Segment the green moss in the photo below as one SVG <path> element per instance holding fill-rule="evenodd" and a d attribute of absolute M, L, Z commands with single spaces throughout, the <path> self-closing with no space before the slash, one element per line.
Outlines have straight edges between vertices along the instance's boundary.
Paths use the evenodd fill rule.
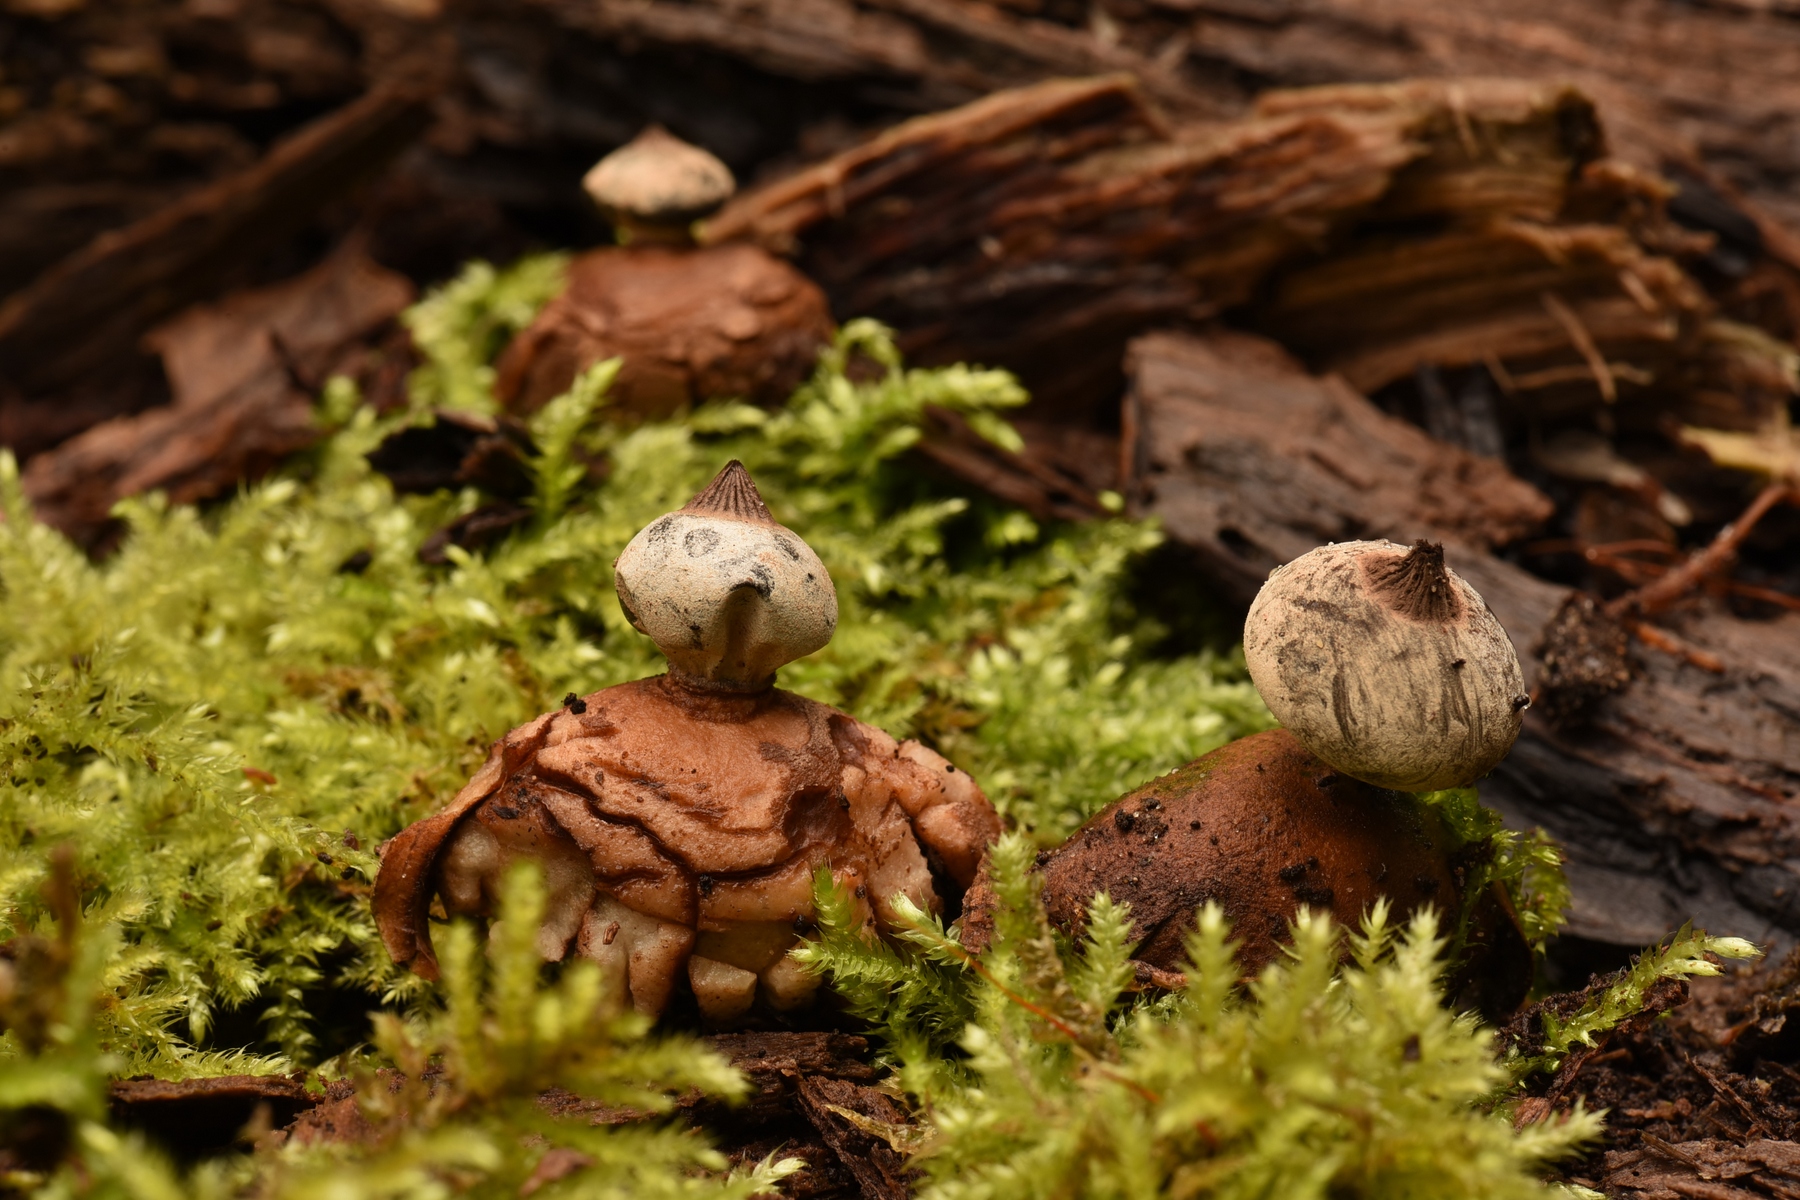
<path fill-rule="evenodd" d="M 1493 1033 L 1447 1008 L 1439 986 L 1446 946 L 1428 910 L 1397 930 L 1379 903 L 1348 938 L 1321 916 L 1302 916 L 1292 928 L 1293 951 L 1243 988 L 1221 910 L 1206 906 L 1189 941 L 1188 988 L 1153 1004 L 1131 998 L 1129 911 L 1102 896 L 1092 903 L 1082 945 L 1066 944 L 1044 917 L 1029 844 L 1014 834 L 995 847 L 996 940 L 978 961 L 921 913 L 912 913 L 913 972 L 891 971 L 900 978 L 937 974 L 934 992 L 953 993 L 959 977 L 973 1016 L 959 1037 L 963 1061 L 932 1071 L 930 1059 L 908 1061 L 903 1078 L 929 1102 L 930 1129 L 912 1134 L 932 1200 L 999 1197 L 1100 1197 L 1491 1198 L 1573 1193 L 1539 1182 L 1545 1166 L 1596 1137 L 1600 1119 L 1585 1111 L 1515 1130 L 1503 1100 L 1515 1078 L 1497 1057 Z M 828 929 L 814 954 L 867 1012 L 880 1008 L 880 976 L 863 965 L 905 953 L 862 945 L 829 902 L 821 911 L 845 927 Z M 946 1006 L 932 997 L 879 1015 L 892 1027 L 901 1013 Z"/>
<path fill-rule="evenodd" d="M 661 659 L 619 612 L 610 563 L 646 521 L 681 504 L 734 456 L 748 464 L 776 516 L 816 547 L 840 590 L 840 629 L 829 648 L 783 670 L 783 685 L 935 745 L 977 778 L 1023 836 L 1010 840 L 999 944 L 985 975 L 922 913 L 908 943 L 879 948 L 827 931 L 813 955 L 885 1037 L 910 1089 L 933 1104 L 932 1187 L 943 1194 L 992 1191 L 1043 1169 L 1082 1195 L 1159 1190 L 1223 1196 L 1311 1181 L 1418 1179 L 1440 1184 L 1467 1162 L 1498 1165 L 1491 1196 L 1518 1192 L 1530 1164 L 1570 1144 L 1588 1125 L 1511 1137 L 1471 1105 L 1496 1077 L 1486 1036 L 1437 1005 L 1433 932 L 1423 925 L 1397 940 L 1376 921 L 1342 987 L 1331 985 L 1330 931 L 1303 922 L 1300 953 L 1239 1002 L 1217 922 L 1195 944 L 1201 987 L 1160 1007 L 1124 1009 L 1124 912 L 1097 901 L 1088 949 L 1075 957 L 1045 926 L 1020 864 L 1115 796 L 1270 721 L 1232 653 L 1167 654 L 1168 630 L 1133 607 L 1132 574 L 1161 540 L 1153 526 L 1124 520 L 1053 526 L 921 474 L 902 461 L 932 404 L 955 410 L 1001 445 L 1017 438 L 1000 414 L 1025 398 L 1010 376 L 970 368 L 905 371 L 879 327 L 853 322 L 792 402 L 775 413 L 727 402 L 628 430 L 604 422 L 606 363 L 533 418 L 535 519 L 492 549 L 431 568 L 417 554 L 433 531 L 482 502 L 475 492 L 399 498 L 364 455 L 432 405 L 490 409 L 492 356 L 557 285 L 560 261 L 539 258 L 502 273 L 477 265 L 408 316 L 423 355 L 410 411 L 379 418 L 336 380 L 321 399 L 322 444 L 278 474 L 203 512 L 147 497 L 123 503 L 124 544 L 98 564 L 30 516 L 12 459 L 0 457 L 0 904 L 16 945 L 49 955 L 40 979 L 9 979 L 0 1054 L 0 1126 L 37 1106 L 67 1122 L 80 1169 L 9 1184 L 51 1195 L 224 1196 L 257 1184 L 265 1196 L 514 1195 L 546 1144 L 565 1145 L 616 1167 L 617 1193 L 754 1192 L 782 1173 L 775 1163 L 727 1181 L 701 1141 L 651 1125 L 613 1142 L 545 1125 L 530 1098 L 557 1082 L 623 1096 L 651 1111 L 688 1085 L 728 1095 L 743 1085 L 693 1044 L 660 1040 L 595 998 L 591 971 L 543 981 L 525 949 L 502 939 L 486 977 L 468 932 L 448 935 L 442 987 L 395 970 L 377 939 L 367 904 L 378 842 L 446 801 L 507 729 L 579 693 L 659 672 Z M 377 1148 L 228 1158 L 184 1176 L 100 1121 L 105 1077 L 142 1071 L 169 1078 L 320 1064 L 361 1078 L 366 1111 L 390 1122 Z M 367 1071 L 383 1064 L 416 1076 L 434 1058 L 445 1075 L 399 1119 Z M 1403 1025 L 1429 1048 L 1417 1071 L 1391 1062 Z M 1547 859 L 1497 854 L 1494 878 L 1525 878 Z M 853 353 L 887 366 L 881 381 L 857 384 L 845 371 Z M 1474 838 L 1484 817 L 1472 798 L 1447 802 Z M 532 904 L 528 879 L 509 903 Z"/>
<path fill-rule="evenodd" d="M 879 328 L 856 323 L 788 407 L 773 413 L 730 403 L 623 432 L 603 423 L 605 367 L 535 417 L 538 521 L 493 550 L 432 569 L 416 557 L 430 532 L 480 502 L 475 494 L 398 497 L 363 455 L 418 411 L 382 420 L 336 383 L 320 415 L 335 426 L 317 451 L 206 513 L 147 497 L 120 506 L 129 532 L 119 551 L 98 564 L 30 517 L 10 459 L 0 473 L 0 902 L 17 930 L 38 925 L 47 848 L 71 843 L 90 923 L 117 928 L 121 947 L 108 966 L 104 1043 L 133 1070 L 175 1075 L 313 1063 L 364 1036 L 360 1017 L 329 1028 L 320 1015 L 417 1002 L 423 984 L 393 968 L 377 941 L 366 904 L 377 842 L 442 804 L 481 760 L 488 742 L 561 698 L 660 671 L 661 658 L 621 617 L 609 564 L 646 521 L 682 503 L 732 456 L 746 461 L 778 517 L 807 536 L 834 573 L 843 615 L 832 646 L 783 672 L 783 684 L 902 734 L 928 738 L 983 782 L 1009 816 L 1054 840 L 1124 788 L 1268 721 L 1236 662 L 1206 654 L 1164 660 L 1147 652 L 1160 630 L 1132 615 L 1121 584 L 1131 562 L 1159 541 L 1152 527 L 1125 521 L 1041 528 L 1018 512 L 933 484 L 896 461 L 917 439 L 928 403 L 970 414 L 1001 437 L 998 413 L 1024 397 L 1009 376 L 963 368 L 904 372 Z M 410 320 L 429 353 L 417 400 L 483 402 L 485 362 L 547 289 L 544 263 L 502 274 L 478 267 L 423 303 Z M 892 367 L 880 383 L 852 384 L 843 367 L 854 350 Z M 591 461 L 608 465 L 604 483 L 589 483 Z"/>

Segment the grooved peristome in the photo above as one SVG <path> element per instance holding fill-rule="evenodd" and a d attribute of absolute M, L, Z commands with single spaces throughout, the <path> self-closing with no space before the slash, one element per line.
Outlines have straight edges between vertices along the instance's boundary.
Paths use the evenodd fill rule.
<path fill-rule="evenodd" d="M 775 521 L 748 471 L 739 460 L 733 459 L 719 472 L 708 486 L 690 500 L 681 510 L 686 512 L 734 517 L 741 520 L 774 525 Z"/>
<path fill-rule="evenodd" d="M 1420 538 L 1407 553 L 1396 555 L 1364 555 L 1361 561 L 1373 592 L 1394 611 L 1414 621 L 1443 623 L 1456 620 L 1461 614 L 1460 596 L 1450 578 L 1441 544 Z"/>

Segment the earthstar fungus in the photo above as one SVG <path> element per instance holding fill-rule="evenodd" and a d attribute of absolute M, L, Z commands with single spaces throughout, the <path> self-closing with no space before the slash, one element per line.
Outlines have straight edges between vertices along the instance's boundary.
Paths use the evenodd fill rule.
<path fill-rule="evenodd" d="M 825 644 L 836 622 L 835 594 L 823 565 L 800 538 L 774 521 L 742 466 L 733 462 L 688 507 L 660 518 L 633 540 L 616 564 L 619 592 L 632 620 L 671 656 L 670 673 L 596 691 L 521 726 L 496 743 L 482 768 L 443 810 L 407 828 L 385 845 L 373 899 L 377 924 L 394 960 L 431 979 L 437 972 L 427 915 L 435 895 L 449 916 L 488 917 L 505 871 L 523 859 L 541 865 L 550 899 L 536 942 L 546 960 L 578 954 L 600 963 L 614 990 L 647 1014 L 660 1014 L 684 990 L 713 1024 L 738 1020 L 757 1002 L 785 1011 L 809 1004 L 819 980 L 787 956 L 811 918 L 814 871 L 827 867 L 874 932 L 888 928 L 896 895 L 932 911 L 967 887 L 1000 821 L 973 779 L 918 742 L 902 742 L 837 710 L 772 686 L 778 667 Z"/>
<path fill-rule="evenodd" d="M 1252 975 L 1280 955 L 1290 923 L 1303 904 L 1352 929 L 1374 901 L 1385 895 L 1400 922 L 1427 905 L 1453 917 L 1466 905 L 1470 914 L 1464 969 L 1449 988 L 1492 1015 L 1510 1012 L 1523 997 L 1531 981 L 1531 955 L 1505 893 L 1496 885 L 1481 895 L 1464 895 L 1468 853 L 1435 808 L 1406 793 L 1375 787 L 1333 771 L 1304 748 L 1289 730 L 1276 729 L 1240 738 L 1121 797 L 1095 814 L 1066 843 L 1039 856 L 1047 916 L 1065 931 L 1081 932 L 1091 898 L 1099 891 L 1130 905 L 1136 961 L 1156 972 L 1181 972 L 1196 910 L 1208 901 L 1220 904 L 1239 943 L 1238 965 Z M 965 900 L 964 943 L 980 947 L 991 937 L 993 894 L 980 879 Z"/>

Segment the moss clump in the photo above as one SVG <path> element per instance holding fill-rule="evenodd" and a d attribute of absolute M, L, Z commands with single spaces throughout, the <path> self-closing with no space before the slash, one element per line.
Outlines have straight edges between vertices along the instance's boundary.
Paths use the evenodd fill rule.
<path fill-rule="evenodd" d="M 1351 933 L 1303 910 L 1291 927 L 1292 950 L 1245 985 L 1220 908 L 1204 906 L 1189 939 L 1185 989 L 1152 1001 L 1133 996 L 1129 909 L 1100 895 L 1090 904 L 1082 944 L 1072 945 L 1048 923 L 1030 844 L 1015 833 L 995 845 L 990 866 L 997 903 L 994 942 L 976 959 L 932 918 L 914 908 L 900 947 L 864 941 L 849 901 L 822 875 L 816 886 L 822 935 L 800 955 L 830 975 L 855 1012 L 883 1032 L 907 1089 L 925 1101 L 926 1127 L 886 1131 L 918 1155 L 928 1200 L 1034 1197 L 1153 1197 L 1473 1200 L 1596 1193 L 1542 1182 L 1547 1166 L 1599 1136 L 1601 1116 L 1582 1109 L 1514 1128 L 1519 1084 L 1636 1011 L 1654 980 L 1718 973 L 1708 956 L 1747 957 L 1748 943 L 1685 931 L 1564 1021 L 1548 1022 L 1541 1054 L 1501 1054 L 1493 1031 L 1447 1006 L 1440 984 L 1450 960 L 1436 914 L 1425 909 L 1402 930 L 1391 925 L 1385 899 Z"/>
<path fill-rule="evenodd" d="M 50 846 L 72 844 L 88 921 L 118 928 L 123 941 L 108 965 L 104 1041 L 130 1071 L 170 1076 L 308 1065 L 362 1038 L 366 1008 L 417 1002 L 423 985 L 393 969 L 376 938 L 366 903 L 377 843 L 453 795 L 494 738 L 565 696 L 660 672 L 661 657 L 621 616 L 610 576 L 613 558 L 643 523 L 683 502 L 733 456 L 748 464 L 779 520 L 805 532 L 838 581 L 843 617 L 830 647 L 783 671 L 783 684 L 903 735 L 925 736 L 983 781 L 1012 818 L 1054 839 L 1122 788 L 1267 721 L 1237 664 L 1206 655 L 1161 660 L 1146 653 L 1159 631 L 1131 615 L 1121 585 L 1130 562 L 1159 540 L 1153 528 L 1125 521 L 1041 529 L 1018 513 L 926 482 L 895 460 L 918 439 L 924 405 L 951 407 L 1005 437 L 997 412 L 1024 399 L 1007 375 L 966 369 L 903 371 L 878 328 L 855 324 L 789 406 L 773 413 L 731 403 L 623 432 L 599 421 L 607 369 L 597 368 L 535 418 L 535 522 L 499 546 L 434 569 L 417 560 L 425 537 L 480 501 L 474 493 L 399 498 L 363 456 L 397 426 L 426 419 L 420 411 L 379 419 L 340 384 L 328 389 L 319 418 L 333 429 L 316 452 L 208 513 L 143 497 L 120 507 L 129 532 L 118 552 L 99 564 L 29 516 L 11 460 L 0 464 L 0 904 L 21 932 L 44 919 L 37 892 Z M 483 403 L 496 325 L 516 324 L 545 289 L 542 263 L 503 273 L 475 269 L 413 314 L 430 356 L 418 379 L 423 397 Z M 891 368 L 881 382 L 853 384 L 843 368 L 854 351 Z"/>

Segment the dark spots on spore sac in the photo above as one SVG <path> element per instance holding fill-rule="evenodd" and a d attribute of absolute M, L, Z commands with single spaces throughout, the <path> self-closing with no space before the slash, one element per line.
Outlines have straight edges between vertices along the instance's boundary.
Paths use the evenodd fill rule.
<path fill-rule="evenodd" d="M 593 781 L 596 786 L 603 786 L 606 781 L 606 775 L 604 769 L 595 769 L 593 777 Z"/>
<path fill-rule="evenodd" d="M 1296 863 L 1280 869 L 1277 873 L 1278 878 L 1285 884 L 1292 886 L 1300 883 L 1305 877 L 1307 869 L 1305 863 Z"/>
<path fill-rule="evenodd" d="M 1144 801 L 1144 809 L 1152 812 L 1160 810 L 1162 806 L 1161 802 L 1154 798 Z"/>
<path fill-rule="evenodd" d="M 721 541 L 721 536 L 717 530 L 702 526 L 688 531 L 683 540 L 683 547 L 690 558 L 699 558 L 710 554 L 717 549 Z"/>
<path fill-rule="evenodd" d="M 1209 841 L 1212 846 L 1219 846 L 1219 837 L 1216 835 L 1210 835 Z"/>
<path fill-rule="evenodd" d="M 1329 908 L 1333 905 L 1335 896 L 1332 888 L 1314 885 L 1301 885 L 1293 889 L 1296 899 L 1303 903 L 1320 908 Z"/>
<path fill-rule="evenodd" d="M 749 568 L 751 579 L 737 586 L 747 586 L 753 588 L 762 599 L 767 600 L 772 593 L 774 585 L 774 576 L 767 566 L 761 563 L 752 563 Z"/>
<path fill-rule="evenodd" d="M 585 714 L 587 710 L 587 703 L 574 692 L 570 692 L 564 698 L 562 702 L 563 707 L 572 714 L 578 715 Z"/>
<path fill-rule="evenodd" d="M 493 810 L 495 815 L 505 820 L 514 820 L 518 818 L 520 814 L 519 809 L 506 805 L 496 805 Z"/>
<path fill-rule="evenodd" d="M 1461 658 L 1457 658 L 1450 664 L 1453 669 L 1460 670 L 1466 666 L 1466 659 Z"/>
<path fill-rule="evenodd" d="M 663 517 L 651 524 L 645 531 L 644 535 L 648 544 L 661 546 L 671 540 L 677 518 L 672 514 Z"/>
<path fill-rule="evenodd" d="M 697 886 L 699 891 L 702 896 L 709 896 L 713 893 L 715 882 L 711 876 L 707 874 L 701 874 L 697 880 Z"/>
<path fill-rule="evenodd" d="M 1432 876 L 1421 874 L 1414 878 L 1415 887 L 1422 893 L 1428 896 L 1434 895 L 1439 885 L 1439 881 Z"/>
<path fill-rule="evenodd" d="M 1040 849 L 1035 856 L 1035 866 L 1041 868 L 1048 864 L 1052 857 L 1051 851 L 1047 849 Z"/>
<path fill-rule="evenodd" d="M 1349 684 L 1345 674 L 1341 669 L 1333 673 L 1331 710 L 1341 734 L 1350 744 L 1355 744 L 1354 726 L 1356 722 L 1353 718 Z"/>
<path fill-rule="evenodd" d="M 792 561 L 797 562 L 802 558 L 799 551 L 789 539 L 778 534 L 773 539 L 778 548 Z M 808 580 L 813 577 L 809 573 Z"/>
<path fill-rule="evenodd" d="M 1201 821 L 1197 820 L 1193 820 L 1189 822 L 1189 830 L 1199 831 L 1202 827 Z"/>
<path fill-rule="evenodd" d="M 1315 857 L 1309 856 L 1306 861 L 1307 868 L 1311 870 L 1318 870 L 1320 866 L 1319 860 Z"/>
<path fill-rule="evenodd" d="M 854 894 L 857 899 L 864 899 L 867 895 L 867 886 L 859 884 L 855 889 Z"/>
<path fill-rule="evenodd" d="M 1266 765 L 1260 762 L 1256 764 L 1256 769 L 1258 773 L 1266 773 Z"/>
<path fill-rule="evenodd" d="M 956 767 L 951 764 L 946 764 L 946 773 L 955 773 Z"/>
<path fill-rule="evenodd" d="M 1114 813 L 1114 824 L 1121 833 L 1129 833 L 1134 827 L 1138 818 L 1132 813 L 1121 808 Z"/>

